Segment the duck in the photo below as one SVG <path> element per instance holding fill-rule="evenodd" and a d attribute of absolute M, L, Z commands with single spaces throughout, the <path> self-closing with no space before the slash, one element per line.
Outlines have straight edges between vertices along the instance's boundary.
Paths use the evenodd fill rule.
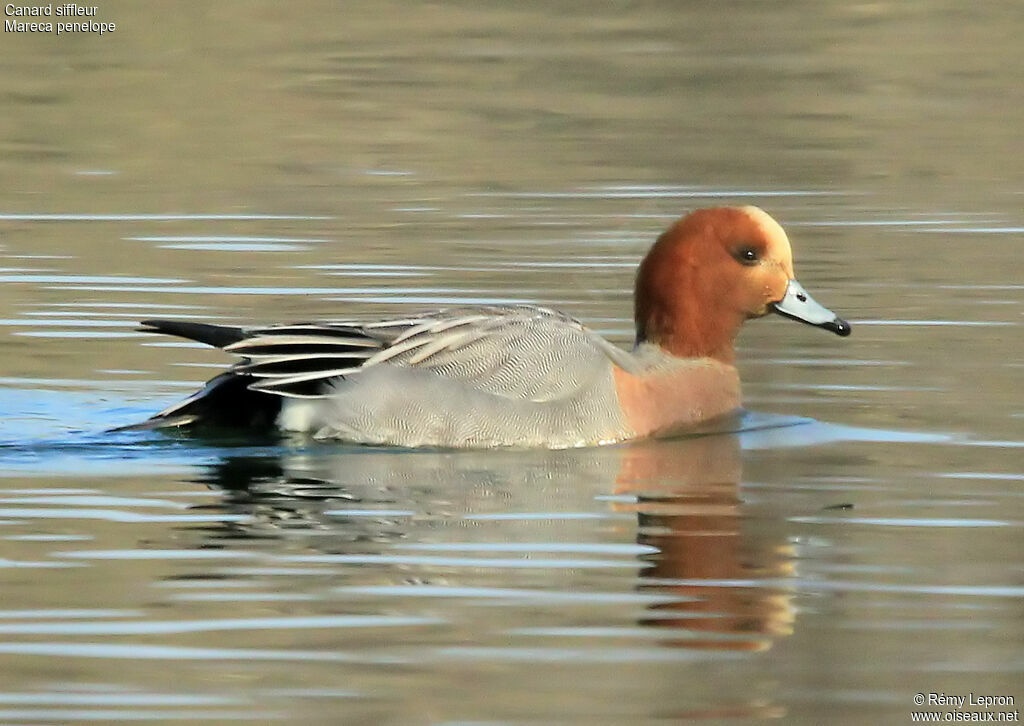
<path fill-rule="evenodd" d="M 635 340 L 631 349 L 620 348 L 564 312 L 538 305 L 472 305 L 392 319 L 302 322 L 247 328 L 163 319 L 141 321 L 139 330 L 182 337 L 221 349 L 239 359 L 190 397 L 122 430 L 181 429 L 264 431 L 377 446 L 450 448 L 537 447 L 556 449 L 604 445 L 681 433 L 741 409 L 741 390 L 734 342 L 743 323 L 773 313 L 847 337 L 851 325 L 814 300 L 795 278 L 790 241 L 781 225 L 758 206 L 700 208 L 679 219 L 657 238 L 638 266 L 634 289 Z"/>

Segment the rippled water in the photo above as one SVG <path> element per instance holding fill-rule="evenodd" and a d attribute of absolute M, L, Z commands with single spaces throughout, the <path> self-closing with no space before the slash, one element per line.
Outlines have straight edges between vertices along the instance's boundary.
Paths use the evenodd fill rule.
<path fill-rule="evenodd" d="M 119 30 L 102 38 L 4 35 L 0 48 L 0 356 L 0 720 L 4 723 L 435 723 L 908 723 L 915 693 L 1010 696 L 1021 702 L 1024 514 L 1023 336 L 1024 157 L 1019 152 L 1021 15 L 1013 8 L 952 3 L 731 5 L 657 2 L 589 8 L 555 4 L 242 3 L 219 0 L 199 9 L 115 1 L 99 7 Z M 140 419 L 185 395 L 227 363 L 223 353 L 133 330 L 136 320 L 159 316 L 236 324 L 409 312 L 465 302 L 542 302 L 568 311 L 622 345 L 631 341 L 631 272 L 655 234 L 687 209 L 726 202 L 762 205 L 790 230 L 801 280 L 817 299 L 854 322 L 849 340 L 779 319 L 751 322 L 739 340 L 747 412 L 729 433 L 580 451 L 397 451 L 324 443 L 103 432 Z"/>

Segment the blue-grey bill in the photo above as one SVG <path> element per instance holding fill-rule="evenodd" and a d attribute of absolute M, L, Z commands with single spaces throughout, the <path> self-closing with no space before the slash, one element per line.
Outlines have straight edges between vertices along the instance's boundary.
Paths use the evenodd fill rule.
<path fill-rule="evenodd" d="M 784 297 L 779 301 L 772 304 L 775 311 L 783 316 L 828 330 L 844 337 L 850 335 L 851 327 L 849 323 L 835 315 L 832 311 L 817 303 L 795 279 L 790 279 Z"/>

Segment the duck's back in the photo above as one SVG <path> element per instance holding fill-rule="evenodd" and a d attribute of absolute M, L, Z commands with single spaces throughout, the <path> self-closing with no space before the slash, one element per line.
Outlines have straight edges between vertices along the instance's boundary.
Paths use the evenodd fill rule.
<path fill-rule="evenodd" d="M 363 325 L 366 335 L 381 337 L 381 348 L 350 374 L 326 379 L 322 395 L 315 398 L 286 398 L 278 421 L 283 429 L 309 432 L 319 437 L 408 446 L 527 446 L 570 447 L 618 440 L 627 436 L 615 389 L 612 358 L 625 354 L 571 318 L 545 308 L 526 306 L 460 308 L 414 320 Z M 287 389 L 287 380 L 278 379 L 278 388 Z"/>

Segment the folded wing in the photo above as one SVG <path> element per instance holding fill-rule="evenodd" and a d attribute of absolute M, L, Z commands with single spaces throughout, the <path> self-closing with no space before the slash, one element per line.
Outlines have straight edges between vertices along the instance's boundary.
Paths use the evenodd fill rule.
<path fill-rule="evenodd" d="M 575 320 L 547 308 L 527 306 L 463 307 L 414 319 L 367 323 L 342 323 L 277 326 L 249 331 L 249 337 L 224 347 L 228 351 L 246 358 L 231 370 L 255 378 L 249 388 L 283 396 L 312 398 L 329 396 L 341 382 L 375 366 L 401 366 L 429 370 L 442 377 L 457 380 L 477 390 L 513 399 L 540 401 L 556 399 L 571 392 L 607 366 L 608 359 L 615 349 Z"/>
<path fill-rule="evenodd" d="M 609 359 L 616 360 L 624 353 L 567 316 L 546 308 L 529 306 L 482 306 L 458 308 L 414 318 L 371 322 L 322 322 L 279 325 L 250 329 L 177 321 L 151 320 L 143 322 L 143 330 L 171 334 L 214 346 L 241 357 L 230 369 L 209 381 L 201 391 L 128 429 L 172 427 L 203 423 L 228 426 L 266 426 L 272 424 L 281 408 L 282 398 L 325 399 L 337 394 L 347 385 L 365 382 L 360 401 L 373 401 L 375 382 L 392 381 L 380 391 L 401 389 L 407 379 L 395 368 L 428 371 L 442 379 L 464 386 L 464 390 L 522 402 L 546 402 L 570 399 L 584 387 L 608 378 Z"/>

